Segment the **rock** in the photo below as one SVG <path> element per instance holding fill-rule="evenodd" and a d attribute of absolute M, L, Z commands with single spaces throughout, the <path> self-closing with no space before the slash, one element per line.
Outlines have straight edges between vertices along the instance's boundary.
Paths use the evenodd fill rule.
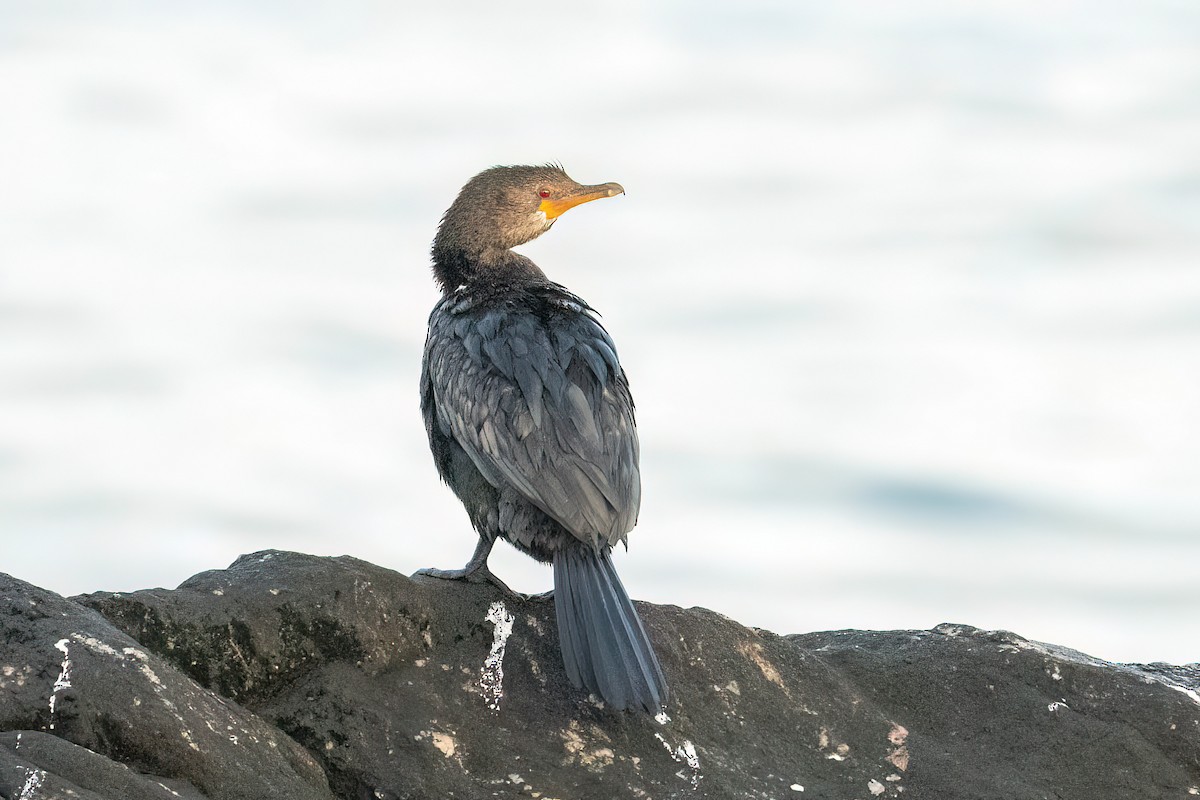
<path fill-rule="evenodd" d="M 5 797 L 46 798 L 61 796 L 89 800 L 102 800 L 106 798 L 123 798 L 127 800 L 204 800 L 204 795 L 185 782 L 140 774 L 124 765 L 53 735 L 36 731 L 0 732 L 0 795 Z"/>
<path fill-rule="evenodd" d="M 207 797 L 252 800 L 267 798 L 326 800 L 332 797 L 320 766 L 303 748 L 253 714 L 191 680 L 90 609 L 0 573 L 0 624 L 4 645 L 0 655 L 0 732 L 0 764 L 4 777 L 10 797 L 43 798 L 49 786 L 84 790 L 110 799 L 169 797 L 151 784 L 161 781 L 139 778 L 118 765 L 125 764 L 142 774 L 186 781 Z M 40 783 L 46 783 L 37 794 L 20 787 Z M 79 746 L 63 748 L 57 740 Z M 47 772 L 42 778 L 29 770 Z"/>
<path fill-rule="evenodd" d="M 1181 798 L 1200 793 L 1200 698 L 1197 671 L 1185 682 L 1184 671 L 1165 678 L 1155 669 L 1104 662 L 1069 649 L 1033 642 L 1006 631 L 989 632 L 963 625 L 943 624 L 928 632 L 836 632 L 788 636 L 791 642 L 833 667 L 860 692 L 865 705 L 887 709 L 904 726 L 905 779 L 921 797 L 1006 798 Z"/>
<path fill-rule="evenodd" d="M 566 682 L 558 649 L 552 601 L 529 601 L 502 596 L 493 586 L 424 578 L 417 581 L 352 558 L 325 559 L 270 551 L 241 558 L 227 570 L 199 574 L 175 590 L 80 598 L 197 680 L 220 691 L 278 726 L 321 760 L 336 796 L 347 798 L 420 798 L 505 796 L 538 793 L 545 798 L 625 797 L 635 785 L 657 798 L 690 789 L 693 778 L 679 724 L 664 727 L 647 716 L 616 713 L 597 707 Z M 484 668 L 497 643 L 495 624 L 486 620 L 494 606 L 496 615 L 513 617 L 512 630 L 496 668 Z M 675 635 L 666 617 L 650 634 L 669 643 Z M 740 626 L 705 612 L 705 616 L 732 632 Z"/>
<path fill-rule="evenodd" d="M 201 573 L 176 589 L 87 595 L 70 602 L 10 579 L 2 587 L 6 640 L 0 666 L 0 729 L 24 732 L 0 735 L 0 793 L 25 799 L 46 797 L 153 798 L 160 784 L 188 797 L 486 798 L 490 797 L 571 798 L 1003 798 L 1185 798 L 1200 792 L 1200 667 L 1114 665 L 1006 633 L 949 625 L 918 632 L 835 632 L 784 637 L 744 627 L 709 610 L 639 605 L 673 689 L 668 722 L 607 709 L 568 686 L 558 652 L 552 601 L 507 597 L 491 586 L 406 576 L 350 558 L 321 558 L 273 551 L 242 557 L 227 570 Z M 53 691 L 64 654 L 54 646 L 65 638 L 69 652 L 71 687 Z M 23 795 L 21 782 L 41 774 L 41 794 Z M 42 617 L 34 621 L 21 604 L 31 601 Z M 152 670 L 162 684 L 156 692 L 142 667 Z M 201 749 L 197 753 L 179 733 L 187 729 Z M 104 643 L 114 654 L 86 645 L 88 637 Z M 237 729 L 237 745 L 220 734 Z"/>

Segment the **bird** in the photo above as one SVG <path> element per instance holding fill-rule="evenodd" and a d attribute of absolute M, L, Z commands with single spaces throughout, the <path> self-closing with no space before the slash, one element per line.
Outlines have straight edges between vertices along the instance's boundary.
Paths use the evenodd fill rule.
<path fill-rule="evenodd" d="M 426 568 L 417 573 L 443 579 L 488 580 L 507 590 L 486 566 L 493 544 L 501 538 L 538 561 L 553 565 L 553 594 L 562 659 L 568 679 L 615 709 L 662 713 L 669 696 L 666 679 L 650 639 L 614 568 L 611 551 L 619 542 L 628 547 L 628 534 L 637 521 L 641 496 L 638 440 L 632 395 L 614 343 L 592 306 L 546 275 L 531 259 L 512 250 L 548 231 L 563 213 L 584 203 L 625 193 L 620 183 L 580 185 L 558 164 L 538 166 L 496 166 L 468 180 L 442 218 L 432 246 L 432 272 L 441 295 L 429 318 L 420 379 L 421 408 L 436 469 L 462 503 L 479 540 L 473 555 L 461 570 Z"/>

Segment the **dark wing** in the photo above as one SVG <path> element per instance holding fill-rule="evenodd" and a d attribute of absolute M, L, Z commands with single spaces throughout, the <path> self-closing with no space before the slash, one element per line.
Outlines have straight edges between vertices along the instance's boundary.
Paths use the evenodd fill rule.
<path fill-rule="evenodd" d="M 638 448 L 632 399 L 611 338 L 581 303 L 559 300 L 535 313 L 516 304 L 479 310 L 451 297 L 439 304 L 431 317 L 425 362 L 437 423 L 445 435 L 453 437 L 488 481 L 497 488 L 511 487 L 585 543 L 617 543 L 635 525 L 640 503 Z"/>

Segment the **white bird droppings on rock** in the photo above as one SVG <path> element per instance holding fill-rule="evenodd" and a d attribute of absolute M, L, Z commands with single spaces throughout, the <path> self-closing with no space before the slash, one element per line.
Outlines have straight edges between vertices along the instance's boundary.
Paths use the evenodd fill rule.
<path fill-rule="evenodd" d="M 684 740 L 681 746 L 673 747 L 660 733 L 655 732 L 655 736 L 663 745 L 674 760 L 687 764 L 691 771 L 691 776 L 686 775 L 681 772 L 676 774 L 680 777 L 689 781 L 693 789 L 697 787 L 702 777 L 698 756 L 694 746 L 690 740 Z"/>
<path fill-rule="evenodd" d="M 485 703 L 493 710 L 498 711 L 503 697 L 503 662 L 507 640 L 513 631 L 514 617 L 506 608 L 502 601 L 496 601 L 491 604 L 484 621 L 494 623 L 493 644 L 481 670 L 480 684 Z"/>
<path fill-rule="evenodd" d="M 143 651 L 132 647 L 125 647 L 122 652 L 127 656 L 133 658 L 138 662 L 137 669 L 146 677 L 149 682 L 155 686 L 157 691 L 158 687 L 162 687 L 162 683 L 157 675 L 149 665 L 149 655 Z"/>
<path fill-rule="evenodd" d="M 795 783 L 790 786 L 790 790 L 796 792 L 802 792 L 805 790 L 803 785 L 797 784 L 799 783 Z"/>
<path fill-rule="evenodd" d="M 16 797 L 16 800 L 33 800 L 43 785 L 46 775 L 44 771 L 36 769 L 32 769 L 27 771 L 26 779 L 19 793 Z"/>
<path fill-rule="evenodd" d="M 64 689 L 71 688 L 70 675 L 71 662 L 69 656 L 69 639 L 60 639 L 54 646 L 63 654 L 60 673 L 53 685 L 49 701 L 50 724 L 49 729 L 54 730 L 55 726 L 54 717 L 58 695 Z"/>

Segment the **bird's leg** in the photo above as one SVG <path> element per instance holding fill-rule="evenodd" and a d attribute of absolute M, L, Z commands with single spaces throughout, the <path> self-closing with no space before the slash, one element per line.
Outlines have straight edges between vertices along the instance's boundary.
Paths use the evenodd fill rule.
<path fill-rule="evenodd" d="M 480 536 L 476 549 L 468 562 L 463 568 L 452 570 L 433 568 L 425 568 L 418 570 L 415 574 L 450 580 L 469 580 L 480 571 L 490 574 L 487 567 L 487 561 L 495 540 Z"/>
<path fill-rule="evenodd" d="M 414 575 L 421 575 L 448 580 L 464 580 L 470 582 L 485 582 L 490 583 L 509 596 L 516 598 L 524 598 L 522 594 L 515 592 L 489 570 L 487 566 L 487 561 L 495 540 L 485 537 L 480 537 L 476 548 L 471 558 L 463 568 L 451 570 L 434 568 L 424 568 L 417 571 Z"/>

